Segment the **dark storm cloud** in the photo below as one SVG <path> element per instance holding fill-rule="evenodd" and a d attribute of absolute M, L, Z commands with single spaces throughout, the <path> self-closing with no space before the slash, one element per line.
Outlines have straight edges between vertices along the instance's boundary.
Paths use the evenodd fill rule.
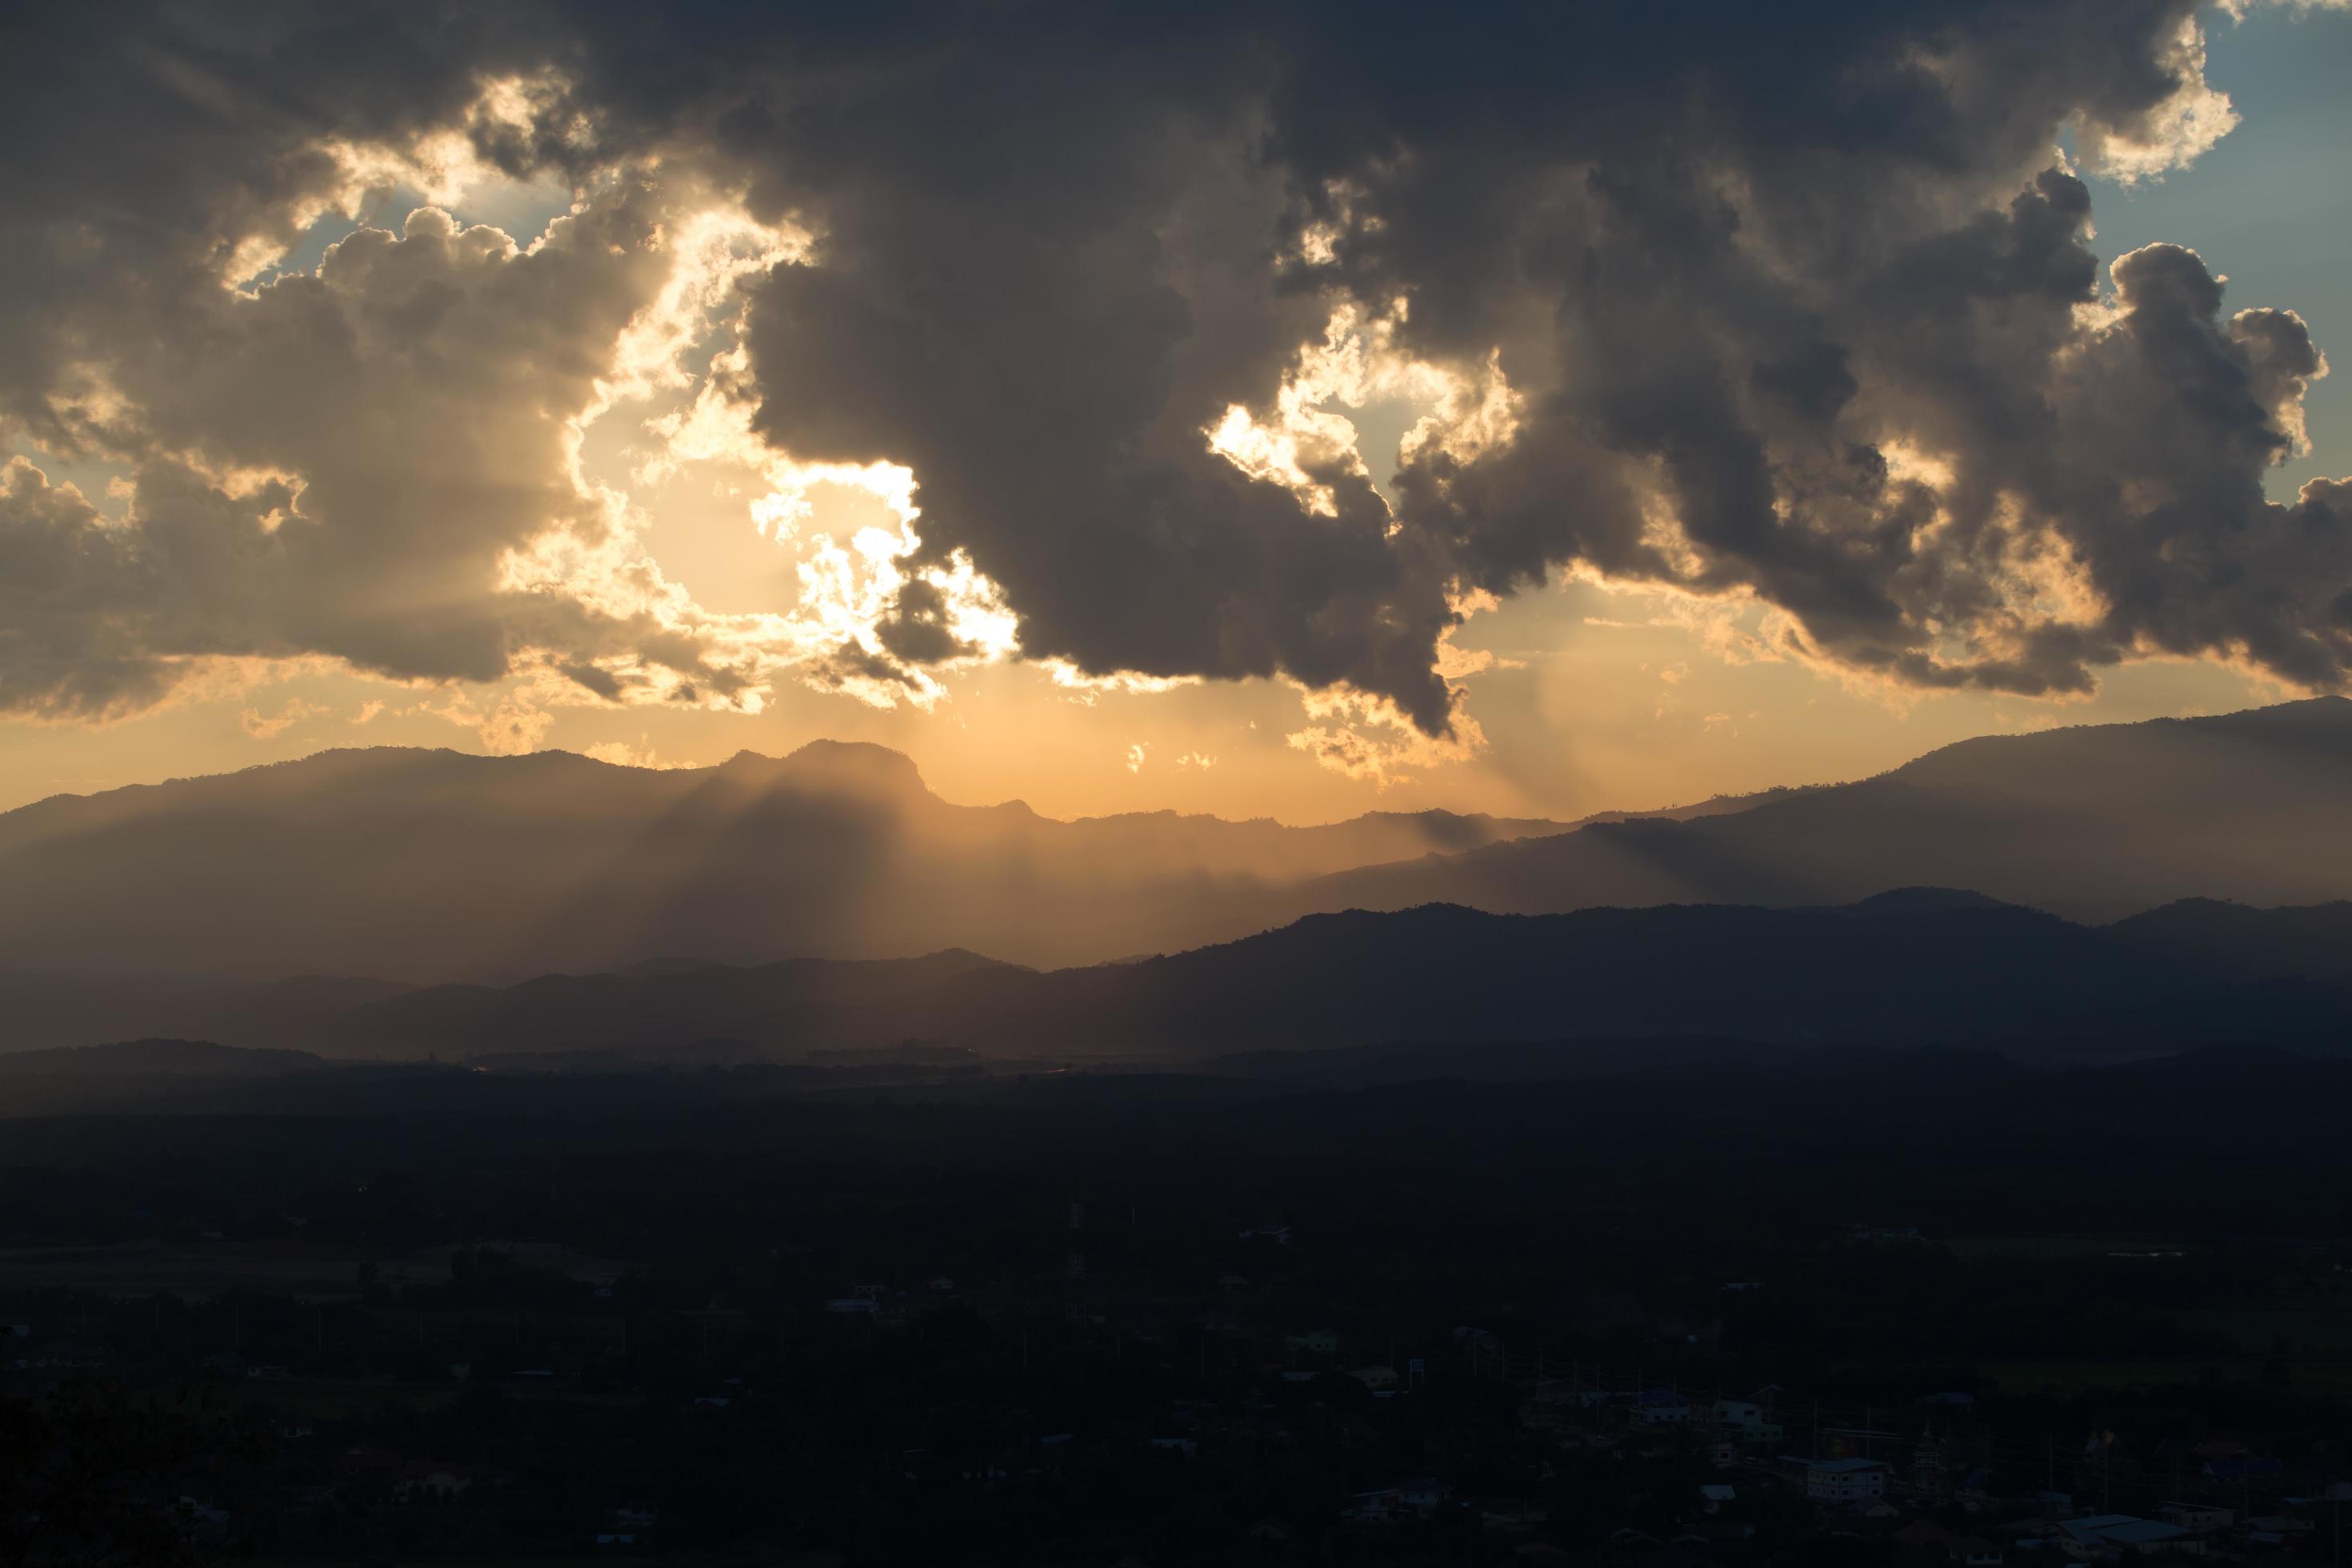
<path fill-rule="evenodd" d="M 21 467 L 0 499 L 0 556 L 26 556 L 0 584 L 15 667 L 0 683 L 7 707 L 60 716 L 102 716 L 151 702 L 189 658 L 326 656 L 393 677 L 485 681 L 505 675 L 524 645 L 595 655 L 658 651 L 674 668 L 695 669 L 699 656 L 660 627 L 593 611 L 565 595 L 498 592 L 500 557 L 557 522 L 593 536 L 603 521 L 568 477 L 564 420 L 587 401 L 616 337 L 656 275 L 641 245 L 656 216 L 637 195 L 623 192 L 556 226 L 536 251 L 520 256 L 503 236 L 420 209 L 400 237 L 365 228 L 331 250 L 315 274 L 289 276 L 242 300 L 215 282 L 191 289 L 171 331 L 144 336 L 104 361 L 105 384 L 81 440 L 134 465 L 124 522 L 101 522 L 91 504 Z M 101 634 L 120 650 L 100 667 L 77 666 L 73 644 Z M 56 544 L 57 517 L 78 510 L 75 549 Z"/>
<path fill-rule="evenodd" d="M 1517 592 L 1573 564 L 1785 610 L 1801 655 L 1904 683 L 2072 691 L 2134 653 L 2238 653 L 2299 682 L 2340 685 L 2352 651 L 2341 488 L 2273 506 L 2259 480 L 2296 436 L 2301 390 L 2321 366 L 2299 320 L 2278 310 L 2229 316 L 2205 263 L 2169 247 L 2125 258 L 2103 296 L 2084 186 L 2051 151 L 2063 126 L 2087 158 L 2127 174 L 2194 153 L 2224 126 L 2202 86 L 2187 0 L 1423 8 L 858 7 L 824 17 L 746 7 L 227 8 L 74 21 L 9 51 L 9 142 L 47 150 L 2 174 L 0 407 L 32 434 L 143 460 L 139 530 L 102 538 L 29 480 L 11 478 L 0 556 L 39 561 L 44 588 L 9 605 L 0 702 L 68 712 L 134 704 L 163 678 L 146 660 L 215 650 L 321 652 L 394 674 L 485 679 L 534 644 L 609 695 L 608 653 L 664 661 L 707 690 L 744 683 L 685 633 L 486 585 L 498 553 L 557 523 L 593 532 L 540 427 L 579 405 L 648 281 L 644 240 L 671 212 L 656 195 L 601 188 L 547 255 L 467 258 L 464 235 L 411 231 L 232 306 L 218 281 L 240 245 L 283 239 L 349 175 L 322 148 L 455 128 L 503 169 L 589 177 L 634 159 L 811 231 L 815 249 L 748 285 L 751 426 L 795 458 L 911 465 L 929 563 L 965 552 L 1017 613 L 1022 650 L 1091 670 L 1349 683 L 1441 732 L 1459 707 L 1433 666 L 1459 591 Z M 1315 461 L 1321 507 L 1211 452 L 1202 434 L 1237 403 L 1271 420 L 1283 376 L 1341 301 L 1389 318 L 1398 351 L 1477 384 L 1490 358 L 1517 400 L 1512 433 L 1422 443 L 1386 502 L 1353 467 Z M 817 679 L 891 683 L 965 651 L 936 589 L 915 575 L 876 639 L 818 661 Z M 214 517 L 234 500 L 217 482 L 151 507 L 174 456 L 299 476 L 300 525 Z M 484 80 L 533 83 L 524 114 L 482 115 Z M 185 533 L 194 574 L 156 563 Z"/>
<path fill-rule="evenodd" d="M 592 660 L 661 661 L 721 693 L 740 683 L 702 647 L 644 615 L 594 608 L 572 595 L 500 586 L 500 557 L 555 527 L 593 540 L 605 522 L 569 474 L 564 422 L 590 402 L 620 331 L 664 278 L 667 262 L 646 247 L 671 213 L 643 181 L 608 178 L 526 255 L 492 228 L 462 229 L 435 210 L 349 237 L 317 267 L 236 294 L 227 287 L 370 180 L 353 170 L 353 153 L 399 156 L 433 133 L 489 166 L 523 172 L 599 156 L 557 134 L 576 111 L 543 94 L 520 125 L 481 112 L 484 83 L 546 70 L 551 33 L 541 19 L 464 6 L 168 5 L 144 7 L 23 6 L 7 25 L 0 100 L 0 437 L 29 436 L 58 457 L 100 459 L 129 471 L 119 520 L 19 472 L 0 498 L 0 559 L 26 561 L 0 579 L 0 712 L 103 718 L 152 705 L 204 658 L 326 657 L 398 679 L 484 681 L 508 675 L 531 648 L 565 661 L 585 689 L 615 695 L 622 680 Z M 61 510 L 81 518 L 73 552 L 45 546 Z"/>

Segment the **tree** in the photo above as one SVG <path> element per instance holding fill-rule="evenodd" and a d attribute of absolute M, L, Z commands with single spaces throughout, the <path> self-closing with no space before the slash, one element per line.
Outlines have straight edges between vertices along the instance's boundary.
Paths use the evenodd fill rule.
<path fill-rule="evenodd" d="M 140 1399 L 111 1379 L 74 1379 L 41 1396 L 0 1399 L 0 1566 L 19 1568 L 33 1564 L 98 1568 L 118 1563 L 174 1568 L 208 1560 L 215 1543 L 182 1503 L 173 1484 L 187 1466 L 227 1457 L 241 1446 L 217 1394 L 207 1384 Z"/>

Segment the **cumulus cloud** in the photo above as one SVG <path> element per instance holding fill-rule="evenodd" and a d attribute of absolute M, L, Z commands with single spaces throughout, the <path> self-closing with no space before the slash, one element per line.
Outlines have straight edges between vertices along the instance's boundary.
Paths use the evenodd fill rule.
<path fill-rule="evenodd" d="M 331 711 L 326 706 L 299 700 L 288 701 L 277 713 L 266 715 L 255 708 L 247 707 L 240 713 L 240 726 L 246 734 L 257 740 L 271 740 L 310 719 L 323 716 Z"/>
<path fill-rule="evenodd" d="M 694 763 L 667 759 L 642 734 L 635 745 L 624 742 L 600 742 L 588 747 L 583 754 L 593 760 L 616 766 L 656 771 L 671 771 L 697 766 Z"/>
<path fill-rule="evenodd" d="M 614 341 L 661 270 L 648 242 L 661 217 L 648 192 L 623 187 L 559 222 L 529 251 L 489 226 L 463 227 L 433 207 L 411 212 L 399 234 L 364 227 L 333 247 L 314 272 L 285 276 L 248 294 L 215 288 L 190 303 L 191 322 L 123 346 L 102 364 L 114 395 L 101 414 L 84 410 L 79 442 L 130 467 L 124 515 L 110 520 L 20 461 L 0 492 L 0 551 L 10 552 L 11 651 L 0 691 L 17 710 L 101 718 L 153 702 L 197 659 L 326 655 L 362 670 L 404 679 L 491 682 L 532 661 L 635 661 L 711 680 L 705 645 L 640 609 L 502 583 L 502 558 L 551 534 L 596 542 L 614 531 L 604 502 L 572 479 L 568 422 L 591 401 Z"/>
<path fill-rule="evenodd" d="M 64 721 L 120 717 L 165 700 L 210 661 L 320 659 L 445 690 L 432 709 L 501 747 L 537 743 L 562 703 L 753 703 L 785 678 L 879 703 L 937 701 L 959 668 L 1022 656 L 1080 696 L 1209 679 L 1283 678 L 1308 694 L 1300 752 L 1377 784 L 1477 751 L 1465 693 L 1487 663 L 1447 640 L 1472 610 L 1570 573 L 1645 588 L 1740 658 L 1791 659 L 1887 689 L 2078 693 L 2122 659 L 2221 656 L 2308 687 L 2342 686 L 2352 665 L 2352 523 L 2342 482 L 2268 501 L 2262 473 L 2305 440 L 2300 399 L 2326 367 L 2300 318 L 2271 303 L 2231 311 L 2206 259 L 2164 245 L 2097 265 L 2084 173 L 2152 179 L 2210 149 L 2240 111 L 2204 80 L 2201 22 L 2190 0 L 1837 1 L 1803 11 L 1727 4 L 1433 18 L 1340 7 L 1060 7 L 779 16 L 766 30 L 694 6 L 516 5 L 451 16 L 205 5 L 62 8 L 11 24 L 0 136 L 45 154 L 12 168 L 0 233 L 0 435 L 123 477 L 110 510 L 24 460 L 0 473 L 0 712 Z M 741 521 L 793 552 L 798 597 L 757 614 L 714 614 L 664 572 L 628 485 L 588 472 L 583 441 L 622 419 L 646 425 L 637 485 L 713 468 L 741 479 Z M 537 237 L 450 217 L 488 182 L 566 192 L 571 210 Z M 826 485 L 872 497 L 890 519 L 840 539 L 811 527 L 811 493 Z M 394 189 L 436 200 L 301 261 L 297 247 Z M 1413 411 L 1396 453 L 1361 449 L 1362 410 L 1396 402 Z"/>
<path fill-rule="evenodd" d="M 1433 734 L 1414 721 L 1413 717 L 1387 697 L 1345 686 L 1301 692 L 1309 725 L 1285 737 L 1289 746 L 1312 757 L 1321 766 L 1383 790 L 1415 780 L 1412 770 L 1465 761 L 1486 749 L 1484 731 L 1466 710 L 1467 689 L 1459 686 L 1449 689 L 1452 710 L 1448 721 Z"/>

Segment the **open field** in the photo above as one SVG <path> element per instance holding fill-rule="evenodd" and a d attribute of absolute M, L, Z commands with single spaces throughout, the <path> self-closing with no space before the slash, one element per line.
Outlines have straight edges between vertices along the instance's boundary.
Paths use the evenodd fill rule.
<path fill-rule="evenodd" d="M 281 1240 L 166 1242 L 152 1238 L 106 1246 L 0 1249 L 0 1290 L 64 1287 L 124 1297 L 163 1292 L 195 1300 L 242 1289 L 328 1300 L 355 1298 L 360 1268 L 372 1264 L 386 1283 L 444 1283 L 450 1278 L 450 1247 L 429 1247 L 389 1256 L 373 1255 L 362 1249 Z M 485 1242 L 483 1246 L 513 1254 L 517 1265 L 553 1270 L 585 1283 L 609 1284 L 626 1269 L 622 1261 L 593 1257 L 551 1243 Z"/>
<path fill-rule="evenodd" d="M 248 1402 L 307 1416 L 331 1418 L 366 1414 L 387 1405 L 419 1411 L 439 1410 L 456 1402 L 465 1391 L 461 1385 L 444 1383 L 375 1383 L 294 1380 L 249 1380 L 231 1384 L 228 1392 L 235 1402 Z M 497 1386 L 502 1397 L 534 1404 L 625 1407 L 640 1403 L 641 1396 L 628 1393 L 599 1393 L 553 1386 L 503 1382 Z"/>
<path fill-rule="evenodd" d="M 2159 1236 L 2082 1234 L 2042 1236 L 1937 1238 L 1934 1244 L 1969 1262 L 2029 1261 L 2061 1261 L 2106 1257 L 2147 1258 L 2153 1261 L 2168 1257 L 2192 1256 L 2210 1245 L 2197 1240 Z"/>
<path fill-rule="evenodd" d="M 2245 1358 L 2184 1360 L 2034 1362 L 1988 1363 L 1984 1372 L 2002 1392 L 2020 1394 L 2051 1392 L 2064 1394 L 2217 1384 L 2258 1385 L 2273 1384 L 2274 1370 L 2284 1366 L 2286 1385 L 2300 1394 L 2352 1401 L 2352 1359 L 2274 1361 Z"/>
<path fill-rule="evenodd" d="M 660 1561 L 684 1568 L 841 1568 L 845 1557 L 837 1552 L 764 1552 L 756 1555 L 663 1552 Z M 644 1560 L 609 1554 L 599 1556 L 466 1558 L 467 1568 L 606 1568 L 611 1563 Z M 425 1568 L 422 1560 L 331 1557 L 323 1558 L 269 1558 L 261 1560 L 271 1568 Z"/>
<path fill-rule="evenodd" d="M 2185 1325 L 2226 1335 L 2244 1354 L 2267 1360 L 2352 1362 L 2352 1300 L 2300 1299 L 2180 1312 L 2179 1319 Z"/>

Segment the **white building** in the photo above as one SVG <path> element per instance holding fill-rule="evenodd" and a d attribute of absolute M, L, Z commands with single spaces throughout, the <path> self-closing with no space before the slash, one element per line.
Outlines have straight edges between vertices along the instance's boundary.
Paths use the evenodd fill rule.
<path fill-rule="evenodd" d="M 1885 1494 L 1886 1465 L 1877 1460 L 1860 1458 L 1828 1460 L 1793 1458 L 1789 1461 L 1801 1468 L 1808 1499 L 1816 1502 L 1843 1503 L 1877 1500 Z"/>

